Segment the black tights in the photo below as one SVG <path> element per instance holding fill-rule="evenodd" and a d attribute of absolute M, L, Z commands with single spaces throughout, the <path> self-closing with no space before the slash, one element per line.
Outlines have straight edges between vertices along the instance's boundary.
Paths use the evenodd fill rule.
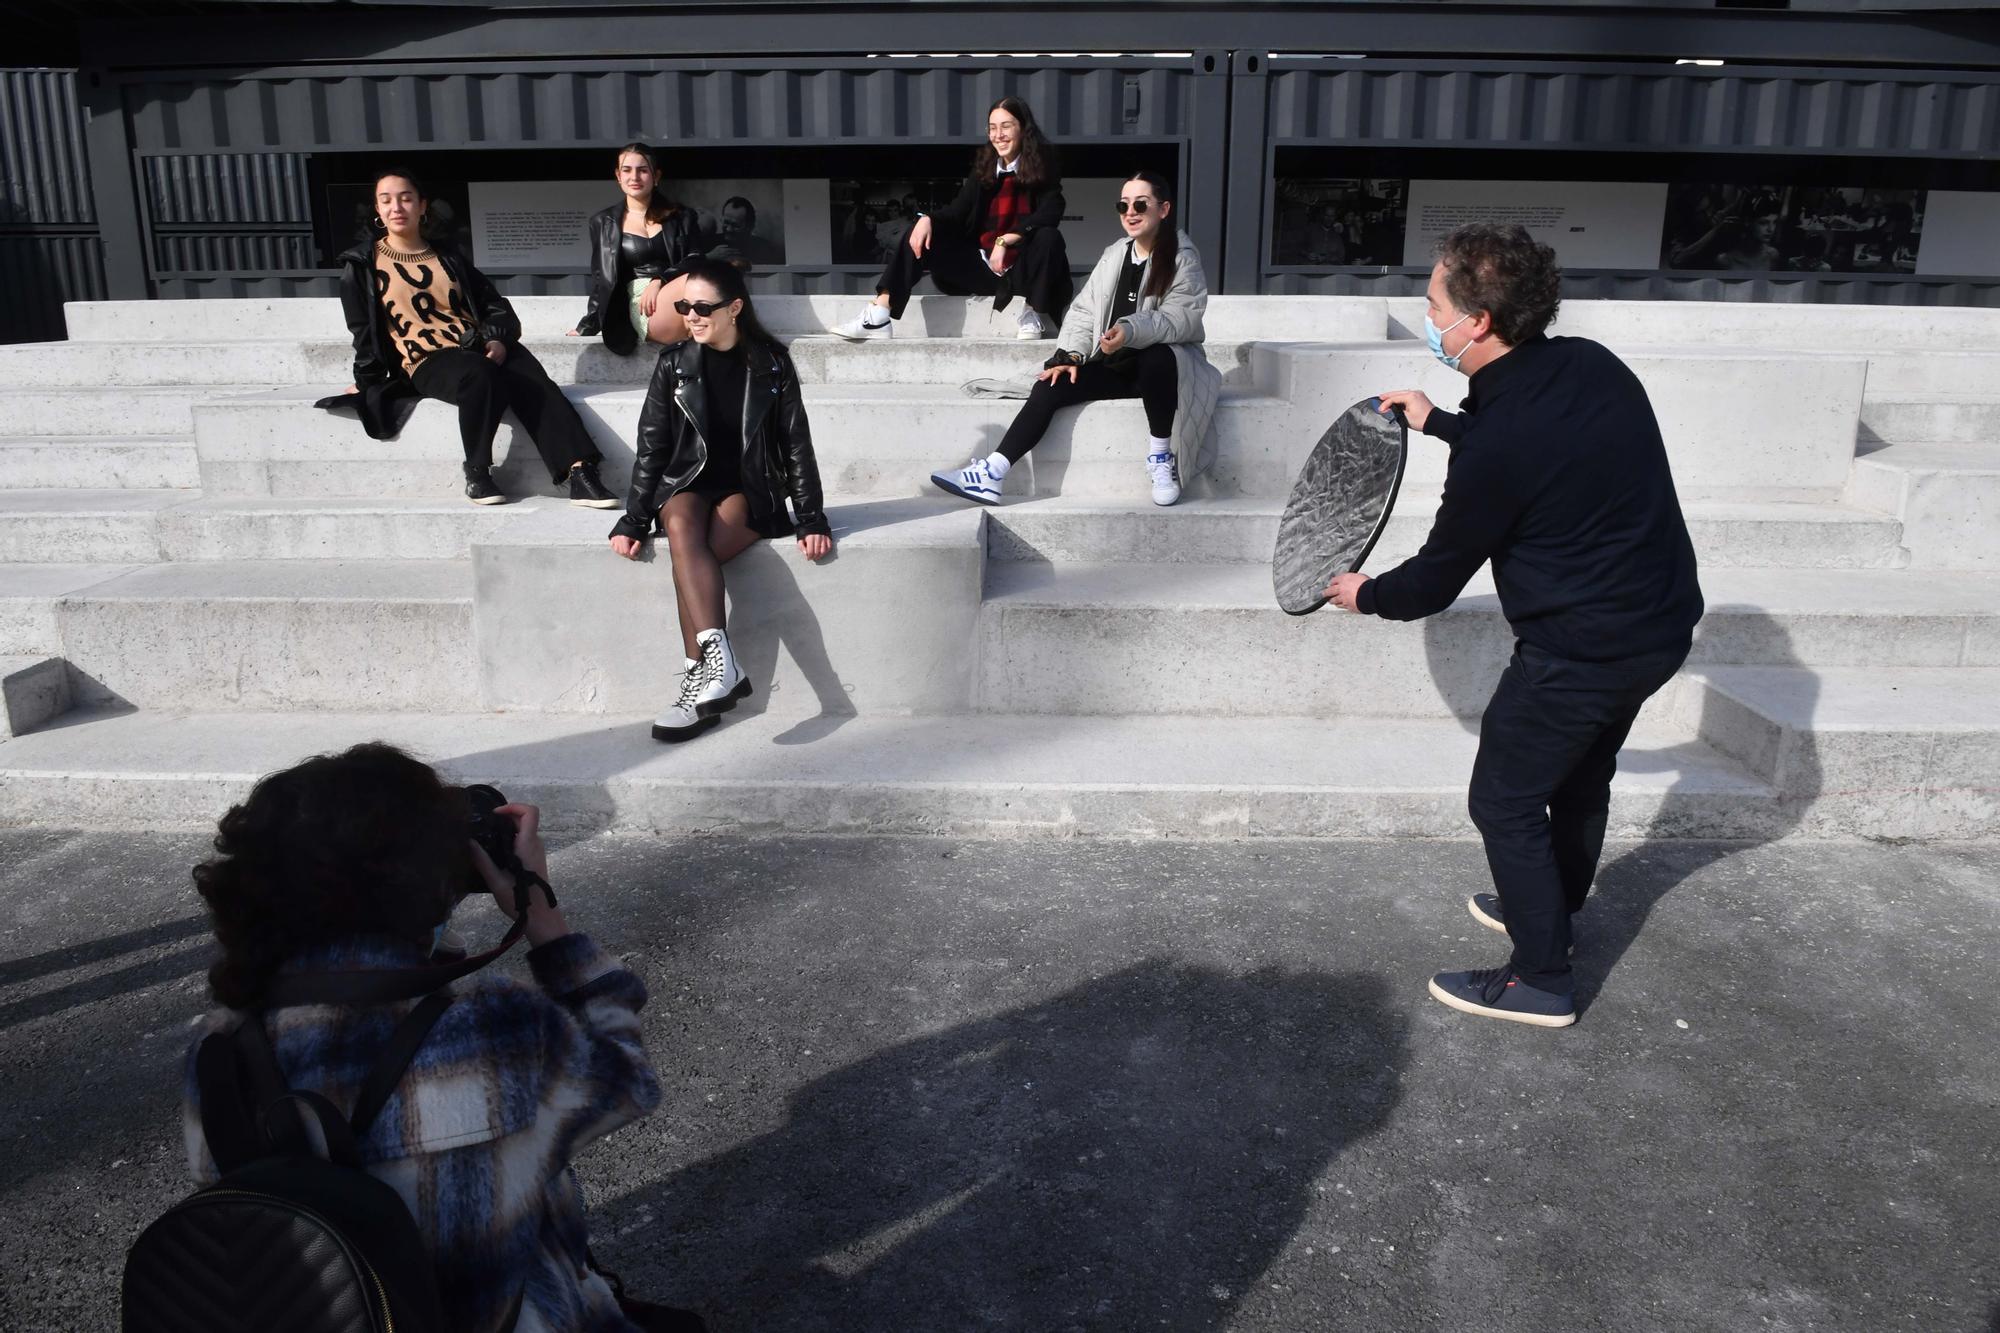
<path fill-rule="evenodd" d="M 1154 344 L 1116 362 L 1094 361 L 1078 367 L 1075 381 L 1061 375 L 1054 383 L 1038 380 L 1002 439 L 998 451 L 1011 463 L 1019 461 L 1042 439 L 1056 411 L 1064 407 L 1103 400 L 1142 398 L 1151 435 L 1162 438 L 1170 437 L 1178 396 L 1178 369 L 1172 345 Z"/>
<path fill-rule="evenodd" d="M 723 566 L 762 538 L 751 525 L 747 498 L 739 492 L 717 498 L 687 489 L 672 496 L 662 507 L 661 519 L 668 543 L 685 657 L 698 658 L 696 635 L 703 630 L 724 628 L 725 622 Z"/>

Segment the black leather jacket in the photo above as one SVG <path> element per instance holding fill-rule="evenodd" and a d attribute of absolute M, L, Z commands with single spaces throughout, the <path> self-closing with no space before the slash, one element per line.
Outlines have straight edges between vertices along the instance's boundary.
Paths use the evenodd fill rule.
<path fill-rule="evenodd" d="M 741 476 L 754 528 L 767 535 L 831 533 L 825 514 L 821 484 L 797 377 L 789 355 L 779 346 L 753 340 L 746 350 L 747 367 L 741 436 L 743 443 Z M 626 511 L 610 535 L 643 540 L 653 532 L 662 504 L 695 480 L 708 458 L 708 410 L 701 370 L 701 346 L 690 338 L 661 352 L 642 410 Z M 789 498 L 796 526 L 785 510 Z"/>
<path fill-rule="evenodd" d="M 947 204 L 934 210 L 934 219 L 953 228 L 962 234 L 976 236 L 978 228 L 999 188 L 999 177 L 997 173 L 991 178 L 967 177 L 957 195 Z M 1014 229 L 1025 237 L 1040 229 L 1060 226 L 1066 203 L 1059 179 L 1050 179 L 1037 188 L 1028 191 L 1030 212 L 1016 224 Z"/>
<path fill-rule="evenodd" d="M 403 369 L 388 330 L 386 313 L 375 291 L 375 238 L 357 243 L 338 258 L 341 268 L 340 293 L 344 315 L 354 344 L 354 381 L 359 394 L 340 394 L 320 401 L 319 406 L 354 406 L 368 434 L 377 440 L 395 437 L 419 398 Z M 481 349 L 488 340 L 517 345 L 522 329 L 515 311 L 493 283 L 454 248 L 440 242 L 435 246 L 442 268 L 467 296 L 479 323 L 468 344 Z"/>
<path fill-rule="evenodd" d="M 637 277 L 671 280 L 683 271 L 688 262 L 716 248 L 718 241 L 703 227 L 695 211 L 684 206 L 664 222 L 661 237 L 670 260 L 668 266 L 644 265 L 636 271 L 622 271 L 619 239 L 625 207 L 623 200 L 591 216 L 587 228 L 592 247 L 591 285 L 587 310 L 575 329 L 580 336 L 601 335 L 605 345 L 619 355 L 630 355 L 638 345 L 639 338 L 622 306 L 622 284 Z"/>

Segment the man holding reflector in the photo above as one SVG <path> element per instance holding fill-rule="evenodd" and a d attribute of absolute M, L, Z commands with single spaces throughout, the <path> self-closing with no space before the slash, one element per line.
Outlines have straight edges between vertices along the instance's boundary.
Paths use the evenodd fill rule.
<path fill-rule="evenodd" d="M 1401 408 L 1411 429 L 1445 441 L 1451 451 L 1436 524 L 1417 556 L 1376 578 L 1350 572 L 1333 578 L 1326 595 L 1342 609 L 1410 622 L 1446 609 L 1481 565 L 1491 559 L 1499 601 L 1518 641 L 1484 714 L 1467 804 L 1483 839 L 1497 894 L 1477 894 L 1469 902 L 1474 918 L 1512 938 L 1512 957 L 1497 969 L 1438 973 L 1429 983 L 1433 997 L 1464 1012 L 1553 1028 L 1575 1021 L 1570 918 L 1584 903 L 1601 851 L 1617 754 L 1644 702 L 1679 670 L 1703 609 L 1693 553 L 1654 413 L 1640 381 L 1611 351 L 1586 339 L 1545 337 L 1559 304 L 1560 274 L 1553 251 L 1516 226 L 1477 224 L 1445 236 L 1427 290 L 1426 334 L 1433 355 L 1471 378 L 1461 413 L 1447 412 L 1416 390 L 1380 394 L 1382 411 Z"/>

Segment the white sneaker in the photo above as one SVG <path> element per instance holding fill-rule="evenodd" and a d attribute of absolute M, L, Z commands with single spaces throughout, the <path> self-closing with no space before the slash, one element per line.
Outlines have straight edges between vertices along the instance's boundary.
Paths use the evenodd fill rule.
<path fill-rule="evenodd" d="M 1170 506 L 1176 503 L 1182 494 L 1175 457 L 1170 453 L 1149 455 L 1147 459 L 1147 467 L 1151 482 L 1153 503 L 1160 506 Z"/>
<path fill-rule="evenodd" d="M 714 629 L 697 638 L 702 654 L 698 667 L 691 677 L 695 682 L 694 709 L 699 716 L 711 720 L 734 708 L 739 700 L 752 694 L 752 686 L 736 661 L 725 633 Z"/>
<path fill-rule="evenodd" d="M 719 722 L 719 716 L 702 716 L 697 710 L 696 701 L 701 689 L 702 674 L 698 668 L 683 672 L 678 698 L 652 724 L 651 735 L 655 740 L 672 743 L 690 739 Z"/>
<path fill-rule="evenodd" d="M 939 488 L 965 499 L 986 505 L 1000 504 L 1002 481 L 994 476 L 985 458 L 974 458 L 966 468 L 954 471 L 940 471 L 931 473 L 931 479 Z"/>
<path fill-rule="evenodd" d="M 881 307 L 870 304 L 853 320 L 839 326 L 832 330 L 837 336 L 852 341 L 860 341 L 891 338 L 893 334 L 893 322 L 884 310 L 881 323 L 871 323 L 868 316 L 871 311 L 881 310 Z"/>
<path fill-rule="evenodd" d="M 1038 313 L 1031 308 L 1027 308 L 1017 319 L 1017 340 L 1037 340 L 1049 336 L 1051 330 Z"/>

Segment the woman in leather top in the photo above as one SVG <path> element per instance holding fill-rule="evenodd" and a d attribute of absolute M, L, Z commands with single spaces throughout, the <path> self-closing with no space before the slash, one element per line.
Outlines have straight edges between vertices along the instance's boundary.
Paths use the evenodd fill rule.
<path fill-rule="evenodd" d="M 832 552 L 833 542 L 795 367 L 786 351 L 757 321 L 741 271 L 722 261 L 703 258 L 689 262 L 677 312 L 686 320 L 691 338 L 661 352 L 643 405 L 626 513 L 610 533 L 610 547 L 620 557 L 636 560 L 656 525 L 667 537 L 685 657 L 676 699 L 653 724 L 652 735 L 661 741 L 685 741 L 711 726 L 753 690 L 725 635 L 723 565 L 763 538 L 795 536 L 802 556 L 816 562 Z"/>
<path fill-rule="evenodd" d="M 672 202 L 661 192 L 659 167 L 648 146 L 632 142 L 619 150 L 615 175 L 623 199 L 592 216 L 587 227 L 592 247 L 591 288 L 588 308 L 571 336 L 601 335 L 605 346 L 621 356 L 633 353 L 643 341 L 666 347 L 687 338 L 686 324 L 674 309 L 684 289 L 683 273 L 689 260 L 704 255 L 719 244 L 693 210 Z"/>

